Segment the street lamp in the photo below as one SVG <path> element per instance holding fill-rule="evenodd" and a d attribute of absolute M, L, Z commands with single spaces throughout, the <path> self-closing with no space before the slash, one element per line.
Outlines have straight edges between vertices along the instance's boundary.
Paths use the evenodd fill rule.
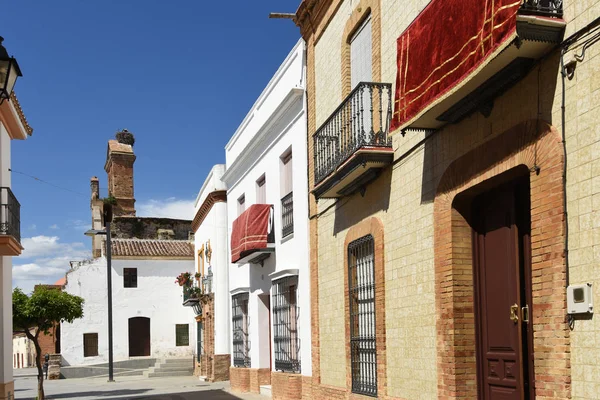
<path fill-rule="evenodd" d="M 96 230 L 92 229 L 85 232 L 86 236 L 106 235 L 106 247 L 107 269 L 108 313 L 108 363 L 109 375 L 108 382 L 114 382 L 113 375 L 113 336 L 112 313 L 112 277 L 111 254 L 111 239 L 110 220 L 105 220 L 106 230 Z"/>
<path fill-rule="evenodd" d="M 4 39 L 0 36 L 0 105 L 5 99 L 9 99 L 15 84 L 18 77 L 22 76 L 22 74 L 16 59 L 13 57 L 9 57 L 8 52 L 2 44 Z"/>

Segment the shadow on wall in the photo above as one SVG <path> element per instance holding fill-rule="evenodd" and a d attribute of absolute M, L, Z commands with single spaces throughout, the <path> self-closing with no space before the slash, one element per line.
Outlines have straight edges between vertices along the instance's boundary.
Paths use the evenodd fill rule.
<path fill-rule="evenodd" d="M 343 197 L 336 203 L 335 208 L 334 235 L 335 235 L 355 225 L 366 218 L 372 216 L 380 211 L 387 211 L 390 203 L 390 196 L 392 173 L 393 167 L 388 167 L 382 171 L 379 177 L 374 181 L 365 187 L 364 196 L 360 193 L 356 193 L 349 197 Z"/>
<path fill-rule="evenodd" d="M 525 121 L 531 121 L 540 120 L 556 126 L 560 121 L 553 121 L 552 112 L 555 99 L 558 79 L 560 78 L 560 51 L 555 51 L 545 60 L 534 66 L 528 75 L 511 88 L 504 88 L 500 94 L 494 99 L 492 111 L 488 118 L 479 112 L 474 113 L 455 124 L 446 125 L 438 134 L 431 132 L 428 136 L 435 135 L 425 140 L 421 195 L 421 204 L 426 204 L 434 201 L 440 180 L 449 165 L 455 160 L 484 142 L 488 141 L 492 136 L 496 136 Z M 473 156 L 479 158 L 483 157 L 490 161 L 485 166 L 490 167 L 494 158 L 492 154 L 474 154 Z M 527 131 L 528 140 L 536 140 L 538 137 L 532 137 L 531 132 Z M 481 171 L 471 171 L 468 179 Z M 498 143 L 501 147 L 507 146 L 499 139 Z M 464 182 L 453 182 L 458 186 Z M 535 130 L 535 122 L 530 128 Z M 469 169 L 469 164 L 464 166 Z"/>

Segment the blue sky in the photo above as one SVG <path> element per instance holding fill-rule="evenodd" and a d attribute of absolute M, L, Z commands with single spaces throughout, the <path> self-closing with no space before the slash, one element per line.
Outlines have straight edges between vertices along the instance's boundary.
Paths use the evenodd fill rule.
<path fill-rule="evenodd" d="M 89 257 L 89 240 L 82 233 L 90 227 L 89 178 L 95 175 L 100 178 L 101 188 L 106 188 L 106 175 L 103 169 L 107 143 L 118 129 L 128 128 L 136 136 L 135 193 L 139 215 L 186 215 L 207 173 L 214 164 L 224 162 L 224 146 L 271 77 L 301 35 L 291 20 L 268 20 L 268 12 L 294 12 L 301 0 L 221 1 L 176 0 L 171 2 L 152 0 L 53 1 L 39 0 L 22 0 L 3 3 L 1 36 L 9 53 L 17 58 L 24 75 L 17 83 L 16 92 L 34 133 L 27 141 L 12 141 L 12 188 L 21 204 L 22 256 L 13 258 L 13 285 L 29 290 L 38 282 L 51 283 L 65 274 L 69 260 Z M 18 172 L 39 178 L 56 186 L 42 183 Z"/>

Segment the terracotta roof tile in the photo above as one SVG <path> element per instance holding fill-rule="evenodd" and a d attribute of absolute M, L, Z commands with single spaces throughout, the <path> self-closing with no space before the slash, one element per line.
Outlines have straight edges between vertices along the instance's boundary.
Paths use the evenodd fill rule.
<path fill-rule="evenodd" d="M 146 239 L 112 239 L 111 244 L 112 255 L 118 257 L 179 257 L 194 258 L 194 246 L 192 242 L 184 240 L 168 240 Z"/>

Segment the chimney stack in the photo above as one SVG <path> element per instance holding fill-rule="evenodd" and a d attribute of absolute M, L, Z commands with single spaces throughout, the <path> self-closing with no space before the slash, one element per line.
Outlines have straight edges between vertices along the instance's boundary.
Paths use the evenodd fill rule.
<path fill-rule="evenodd" d="M 108 145 L 107 159 L 105 165 L 105 170 L 108 175 L 108 194 L 116 199 L 116 206 L 112 207 L 114 216 L 136 216 L 133 180 L 133 167 L 136 157 L 133 151 L 133 145 L 135 141 L 133 134 L 126 129 L 116 133 L 116 140 L 109 140 Z"/>

